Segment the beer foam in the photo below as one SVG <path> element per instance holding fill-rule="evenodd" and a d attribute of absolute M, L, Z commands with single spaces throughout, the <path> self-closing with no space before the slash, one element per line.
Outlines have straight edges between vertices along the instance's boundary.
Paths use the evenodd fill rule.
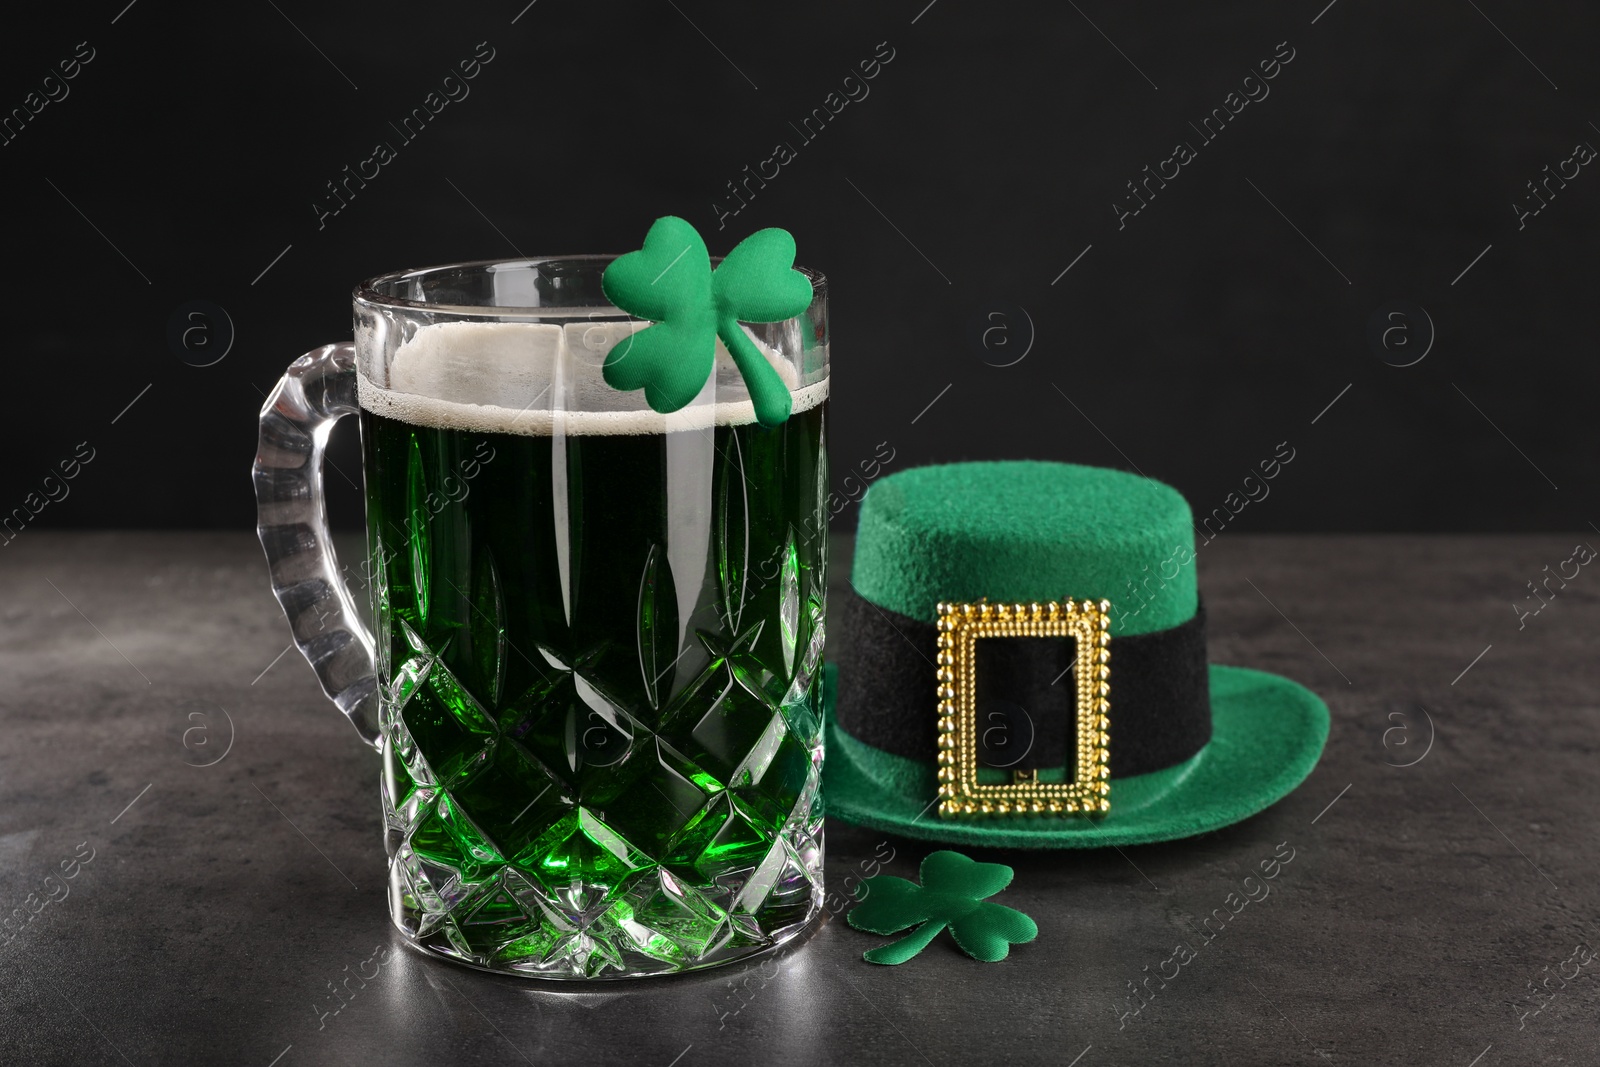
<path fill-rule="evenodd" d="M 648 408 L 642 391 L 617 391 L 603 381 L 602 366 L 609 348 L 650 323 L 621 321 L 586 321 L 566 324 L 540 323 L 452 322 L 426 325 L 399 346 L 389 363 L 387 386 L 371 380 L 362 366 L 357 378 L 359 404 L 367 411 L 419 426 L 535 436 L 565 435 L 644 435 L 756 422 L 754 407 L 737 366 L 718 338 L 713 375 L 694 403 L 665 415 Z M 815 407 L 828 397 L 828 378 L 801 387 L 794 365 L 752 336 L 754 343 L 788 386 L 794 414 Z"/>

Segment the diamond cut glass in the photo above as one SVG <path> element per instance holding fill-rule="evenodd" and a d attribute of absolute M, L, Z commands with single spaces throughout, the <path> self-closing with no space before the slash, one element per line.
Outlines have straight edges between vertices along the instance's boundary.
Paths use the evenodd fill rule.
<path fill-rule="evenodd" d="M 664 419 L 638 396 L 595 387 L 606 350 L 638 326 L 598 295 L 605 257 L 452 266 L 375 279 L 356 290 L 356 343 L 324 347 L 294 363 L 265 408 L 255 474 L 262 535 L 278 596 L 324 688 L 381 756 L 391 918 L 418 948 L 480 968 L 548 978 L 593 979 L 669 973 L 737 960 L 795 937 L 819 914 L 822 870 L 821 667 L 825 637 L 827 333 L 825 283 L 814 275 L 815 302 L 803 317 L 747 330 L 790 384 L 795 413 L 772 429 L 754 423 L 738 372 L 724 361 L 694 405 Z M 369 558 L 341 572 L 327 537 L 320 467 L 329 424 L 360 412 Z M 353 575 L 371 590 L 370 632 L 346 582 Z"/>

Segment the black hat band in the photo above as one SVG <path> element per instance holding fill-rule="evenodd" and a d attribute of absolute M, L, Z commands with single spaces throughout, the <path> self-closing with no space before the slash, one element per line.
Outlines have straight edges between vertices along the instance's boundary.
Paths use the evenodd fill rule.
<path fill-rule="evenodd" d="M 835 597 L 839 609 L 830 643 L 840 667 L 836 716 L 841 727 L 866 745 L 919 762 L 930 762 L 936 749 L 938 713 L 935 672 L 937 626 L 882 608 L 848 589 Z M 1203 603 L 1189 621 L 1166 630 L 1112 638 L 1112 779 L 1157 771 L 1189 760 L 1209 742 L 1212 731 Z M 981 765 L 1018 770 L 1075 765 L 1073 650 L 1070 638 L 1001 638 L 979 641 L 976 677 Z"/>

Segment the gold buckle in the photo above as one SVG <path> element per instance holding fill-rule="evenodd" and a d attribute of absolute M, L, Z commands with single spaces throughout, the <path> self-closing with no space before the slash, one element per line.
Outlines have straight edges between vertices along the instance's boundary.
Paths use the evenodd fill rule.
<path fill-rule="evenodd" d="M 940 603 L 937 608 L 938 773 L 941 816 L 1102 813 L 1109 812 L 1110 601 L 1069 601 L 1040 604 Z M 1070 782 L 1039 782 L 1037 770 L 1014 770 L 1009 784 L 985 784 L 978 781 L 975 641 L 994 637 L 1074 637 L 1076 646 L 1074 672 L 1077 683 L 1075 776 Z"/>

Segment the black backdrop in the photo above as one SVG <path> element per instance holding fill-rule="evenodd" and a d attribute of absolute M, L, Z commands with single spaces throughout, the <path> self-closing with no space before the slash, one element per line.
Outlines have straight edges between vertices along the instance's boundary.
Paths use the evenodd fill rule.
<path fill-rule="evenodd" d="M 450 260 L 634 248 L 655 215 L 679 213 L 700 227 L 715 254 L 762 225 L 789 227 L 805 262 L 832 278 L 835 376 L 831 436 L 836 487 L 858 464 L 892 448 L 888 469 L 967 457 L 1037 456 L 1135 468 L 1179 486 L 1202 514 L 1253 491 L 1230 530 L 1584 529 L 1597 520 L 1593 263 L 1600 181 L 1580 144 L 1600 146 L 1595 9 L 1486 0 L 1419 3 L 977 4 L 962 0 L 770 5 L 680 0 L 615 3 L 314 4 L 298 0 L 216 4 L 96 0 L 33 11 L 0 40 L 0 109 L 13 115 L 0 156 L 6 199 L 8 367 L 0 512 L 32 504 L 31 526 L 250 526 L 254 416 L 281 367 L 308 347 L 349 336 L 349 286 L 371 273 Z M 335 214 L 326 184 L 363 165 L 382 141 L 394 154 Z M 780 141 L 794 154 L 734 215 L 726 183 L 773 168 Z M 336 518 L 349 525 L 360 515 L 356 490 L 330 473 Z M 408 142 L 396 126 L 432 94 L 442 109 Z M 1264 489 L 1244 479 L 1261 462 L 1287 450 L 1294 457 Z M 339 432 L 335 465 L 358 478 L 353 426 Z M 70 483 L 45 476 L 87 454 Z M 479 55 L 471 81 L 445 79 Z M 175 339 L 174 317 L 202 328 Z"/>

